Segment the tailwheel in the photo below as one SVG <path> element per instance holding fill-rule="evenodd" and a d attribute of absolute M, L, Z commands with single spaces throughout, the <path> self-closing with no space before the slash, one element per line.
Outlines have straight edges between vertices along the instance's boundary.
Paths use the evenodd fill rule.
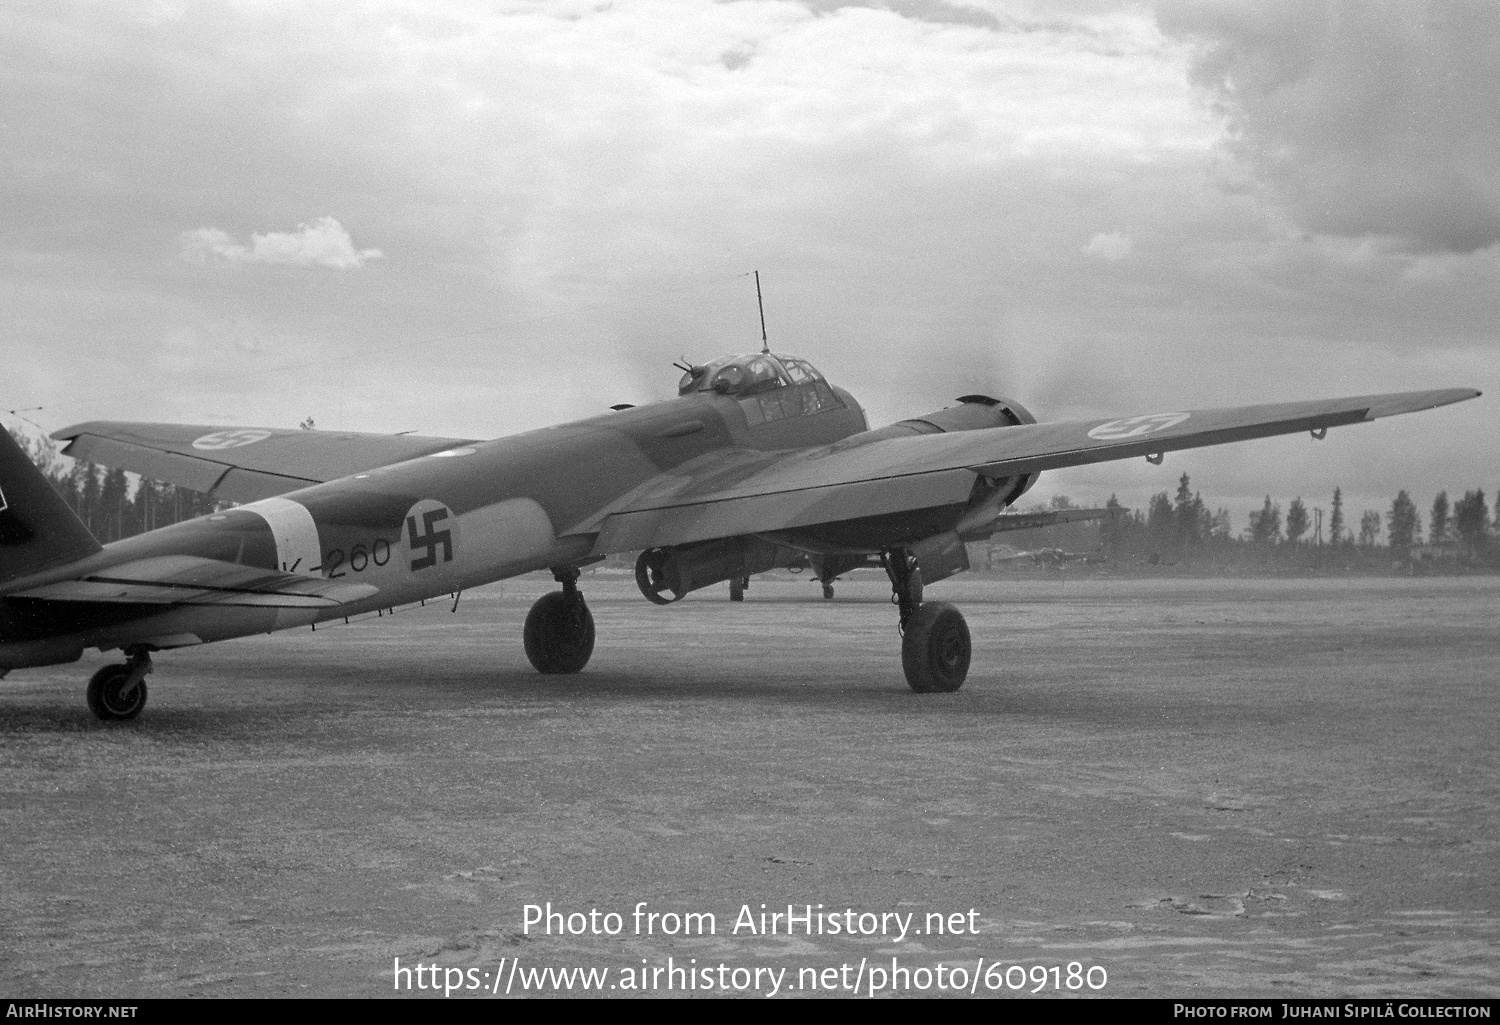
<path fill-rule="evenodd" d="M 971 658 L 971 638 L 963 615 L 954 605 L 944 602 L 929 602 L 921 605 L 905 624 L 902 642 L 902 659 L 906 680 L 914 692 L 925 693 L 956 691 L 965 681 Z"/>
<path fill-rule="evenodd" d="M 89 709 L 100 719 L 106 721 L 119 721 L 132 719 L 140 714 L 147 702 L 148 692 L 144 677 L 154 670 L 148 653 L 143 651 L 132 655 L 127 662 L 103 667 L 92 676 L 87 687 L 86 698 Z"/>
<path fill-rule="evenodd" d="M 555 576 L 563 585 L 563 590 L 544 595 L 534 603 L 526 619 L 523 630 L 523 641 L 528 660 L 542 674 L 565 674 L 580 672 L 590 659 L 595 641 L 595 628 L 593 618 L 576 583 L 579 573 L 575 567 L 554 571 Z"/>

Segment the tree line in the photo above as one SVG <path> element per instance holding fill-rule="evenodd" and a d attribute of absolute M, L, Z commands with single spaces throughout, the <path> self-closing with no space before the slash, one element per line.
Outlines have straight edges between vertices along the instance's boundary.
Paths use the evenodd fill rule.
<path fill-rule="evenodd" d="M 88 463 L 63 459 L 50 439 L 34 438 L 19 430 L 7 427 L 8 432 L 100 543 L 107 543 L 214 511 L 219 504 L 203 493 L 141 477 L 132 489 L 132 478 L 122 469 L 110 470 Z"/>
<path fill-rule="evenodd" d="M 1236 538 L 1228 510 L 1221 508 L 1211 513 L 1199 493 L 1191 489 L 1189 476 L 1183 473 L 1175 495 L 1163 491 L 1152 497 L 1145 511 L 1126 512 L 1113 495 L 1106 506 L 1119 511 L 1100 524 L 1102 548 L 1112 558 L 1143 558 L 1149 562 L 1233 555 L 1244 551 L 1287 554 L 1307 549 L 1350 550 L 1385 554 L 1402 562 L 1415 556 L 1500 566 L 1500 504 L 1493 520 L 1483 490 L 1469 490 L 1451 505 L 1446 490 L 1435 495 L 1423 532 L 1423 516 L 1407 491 L 1401 489 L 1386 510 L 1362 510 L 1356 525 L 1346 515 L 1341 488 L 1335 487 L 1326 519 L 1321 523 L 1300 496 L 1292 499 L 1285 510 L 1268 495 L 1261 507 L 1248 513 L 1248 527 Z"/>

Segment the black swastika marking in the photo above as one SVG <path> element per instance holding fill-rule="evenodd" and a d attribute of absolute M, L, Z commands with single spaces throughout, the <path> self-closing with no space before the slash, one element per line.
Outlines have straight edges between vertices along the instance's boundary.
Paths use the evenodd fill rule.
<path fill-rule="evenodd" d="M 434 530 L 434 524 L 438 521 L 446 519 L 449 514 L 447 509 L 439 509 L 421 513 L 425 534 L 418 536 L 416 516 L 407 516 L 406 522 L 411 550 L 415 553 L 418 548 L 426 547 L 426 554 L 411 560 L 410 569 L 415 571 L 431 567 L 437 564 L 437 549 L 440 544 L 443 550 L 442 562 L 452 561 L 451 530 Z"/>

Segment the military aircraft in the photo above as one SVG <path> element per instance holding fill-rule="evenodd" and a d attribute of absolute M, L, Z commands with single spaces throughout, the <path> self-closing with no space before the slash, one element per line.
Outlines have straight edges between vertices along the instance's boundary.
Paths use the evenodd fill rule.
<path fill-rule="evenodd" d="M 87 685 L 88 706 L 103 720 L 129 719 L 141 713 L 154 653 L 392 608 L 532 571 L 550 569 L 560 586 L 534 603 L 522 628 L 525 654 L 540 673 L 578 673 L 588 662 L 596 640 L 592 616 L 578 587 L 580 568 L 614 553 L 639 551 L 643 591 L 675 597 L 772 565 L 782 549 L 830 559 L 881 556 L 898 610 L 904 675 L 915 692 L 956 691 L 968 673 L 972 645 L 963 615 L 949 602 L 923 602 L 923 586 L 968 568 L 963 539 L 990 524 L 1048 469 L 1143 456 L 1156 463 L 1168 451 L 1342 426 L 1474 398 L 1477 390 L 1455 389 L 1043 423 L 1012 399 L 967 394 L 948 408 L 871 431 L 859 403 L 802 359 L 763 351 L 687 367 L 676 398 L 492 441 L 267 428 L 88 421 L 54 433 L 73 457 L 185 486 L 240 505 L 100 546 L 9 436 L 0 431 L 0 670 L 73 662 L 88 648 L 122 651 L 125 661 L 100 668 Z"/>

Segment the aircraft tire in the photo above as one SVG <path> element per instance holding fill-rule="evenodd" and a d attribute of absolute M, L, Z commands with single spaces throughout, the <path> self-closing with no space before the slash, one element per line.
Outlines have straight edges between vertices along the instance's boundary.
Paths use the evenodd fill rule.
<path fill-rule="evenodd" d="M 744 601 L 745 583 L 744 578 L 737 577 L 729 579 L 730 589 L 729 593 L 731 601 L 740 602 Z"/>
<path fill-rule="evenodd" d="M 556 591 L 544 595 L 534 603 L 526 619 L 523 630 L 523 644 L 528 658 L 537 671 L 544 674 L 567 674 L 580 672 L 590 660 L 595 640 L 594 619 L 581 594 Z"/>
<path fill-rule="evenodd" d="M 654 577 L 652 561 L 653 550 L 646 550 L 641 552 L 635 567 L 635 576 L 640 591 L 647 599 L 655 604 L 662 605 L 671 604 L 681 597 L 670 591 L 667 587 Z"/>
<path fill-rule="evenodd" d="M 824 581 L 822 584 L 822 595 L 825 600 L 832 600 L 834 597 L 834 588 L 831 582 Z"/>
<path fill-rule="evenodd" d="M 965 680 L 971 659 L 971 639 L 964 616 L 954 605 L 944 602 L 923 603 L 905 626 L 902 647 L 903 668 L 909 686 L 917 693 L 939 693 L 957 691 Z"/>
<path fill-rule="evenodd" d="M 98 718 L 105 721 L 118 721 L 132 719 L 139 715 L 146 704 L 148 695 L 144 679 L 138 682 L 135 689 L 128 698 L 121 696 L 122 687 L 130 676 L 131 668 L 129 664 L 119 663 L 103 667 L 92 676 L 87 687 L 86 698 L 89 709 Z"/>

